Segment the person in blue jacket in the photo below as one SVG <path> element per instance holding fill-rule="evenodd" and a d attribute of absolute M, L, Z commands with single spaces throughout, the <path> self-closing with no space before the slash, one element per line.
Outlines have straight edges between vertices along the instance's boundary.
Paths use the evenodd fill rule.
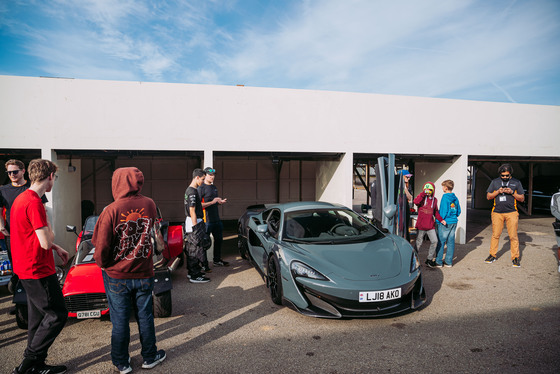
<path fill-rule="evenodd" d="M 452 191 L 454 187 L 454 182 L 451 180 L 446 180 L 442 183 L 442 187 L 444 194 L 441 200 L 439 213 L 445 223 L 437 222 L 437 229 L 438 241 L 436 249 L 436 258 L 435 262 L 437 267 L 452 267 L 452 263 L 455 246 L 455 235 L 457 226 L 458 218 L 461 213 L 461 210 L 458 198 L 456 196 Z M 443 256 L 445 245 L 447 242 L 447 249 L 445 259 L 443 262 Z"/>

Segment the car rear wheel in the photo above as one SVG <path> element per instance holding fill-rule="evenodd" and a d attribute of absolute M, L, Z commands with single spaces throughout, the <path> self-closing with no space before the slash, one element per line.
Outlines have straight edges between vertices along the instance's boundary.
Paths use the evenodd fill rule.
<path fill-rule="evenodd" d="M 278 305 L 282 305 L 282 299 L 283 293 L 281 280 L 280 267 L 277 259 L 275 255 L 271 255 L 268 261 L 268 284 L 270 291 L 270 295 L 273 302 Z"/>
<path fill-rule="evenodd" d="M 169 290 L 157 295 L 154 294 L 153 297 L 154 317 L 158 318 L 162 318 L 169 317 L 172 312 L 172 303 L 171 290 Z"/>
<path fill-rule="evenodd" d="M 28 312 L 27 305 L 23 304 L 16 304 L 15 306 L 15 310 L 16 322 L 19 328 L 26 330 L 28 329 Z"/>

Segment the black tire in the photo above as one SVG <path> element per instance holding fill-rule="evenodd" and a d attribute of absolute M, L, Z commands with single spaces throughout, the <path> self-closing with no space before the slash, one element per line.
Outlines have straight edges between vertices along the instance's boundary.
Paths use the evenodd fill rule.
<path fill-rule="evenodd" d="M 275 255 L 269 256 L 268 264 L 268 268 L 267 281 L 270 292 L 270 295 L 273 302 L 278 305 L 282 305 L 283 292 L 282 287 L 282 283 L 280 271 L 280 267 L 277 259 Z"/>
<path fill-rule="evenodd" d="M 15 304 L 15 314 L 17 326 L 21 329 L 27 330 L 28 328 L 28 312 L 27 305 L 23 304 Z"/>
<path fill-rule="evenodd" d="M 15 291 L 16 283 L 17 285 L 17 279 L 14 283 L 14 278 L 12 277 L 9 281 L 7 285 L 7 289 L 9 293 L 13 295 Z"/>
<path fill-rule="evenodd" d="M 162 318 L 169 317 L 172 312 L 172 302 L 171 289 L 158 295 L 153 294 L 153 301 L 154 317 L 158 318 Z"/>
<path fill-rule="evenodd" d="M 247 242 L 245 238 L 244 238 L 240 235 L 238 235 L 238 249 L 241 257 L 246 260 L 248 259 L 247 252 Z"/>
<path fill-rule="evenodd" d="M 177 267 L 178 268 L 182 267 L 185 263 L 185 254 L 184 252 L 180 252 L 182 253 L 178 256 L 179 259 L 179 263 Z"/>

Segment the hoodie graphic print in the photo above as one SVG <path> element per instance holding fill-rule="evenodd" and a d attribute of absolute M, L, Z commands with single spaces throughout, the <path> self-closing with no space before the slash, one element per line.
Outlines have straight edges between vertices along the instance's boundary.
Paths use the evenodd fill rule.
<path fill-rule="evenodd" d="M 155 203 L 151 199 L 140 194 L 145 178 L 139 169 L 132 167 L 127 168 L 120 168 L 115 171 L 112 178 L 112 193 L 115 201 L 107 206 L 100 215 L 95 228 L 92 242 L 95 246 L 94 258 L 99 267 L 103 268 L 111 278 L 128 279 L 149 278 L 154 276 L 153 265 L 153 247 L 151 239 L 151 232 L 157 215 Z"/>

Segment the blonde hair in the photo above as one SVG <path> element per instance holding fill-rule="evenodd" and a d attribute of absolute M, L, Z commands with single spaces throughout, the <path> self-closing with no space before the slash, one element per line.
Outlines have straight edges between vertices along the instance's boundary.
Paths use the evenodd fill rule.
<path fill-rule="evenodd" d="M 25 166 L 23 162 L 19 160 L 14 159 L 10 159 L 5 163 L 5 167 L 6 169 L 11 165 L 17 166 L 20 170 L 24 170 L 25 168 Z"/>
<path fill-rule="evenodd" d="M 39 182 L 47 178 L 58 170 L 58 168 L 56 164 L 49 160 L 41 159 L 34 159 L 29 163 L 28 170 L 29 177 L 32 183 Z"/>
<path fill-rule="evenodd" d="M 451 180 L 446 180 L 442 182 L 442 186 L 444 186 L 450 191 L 452 191 L 454 187 L 454 182 Z"/>

